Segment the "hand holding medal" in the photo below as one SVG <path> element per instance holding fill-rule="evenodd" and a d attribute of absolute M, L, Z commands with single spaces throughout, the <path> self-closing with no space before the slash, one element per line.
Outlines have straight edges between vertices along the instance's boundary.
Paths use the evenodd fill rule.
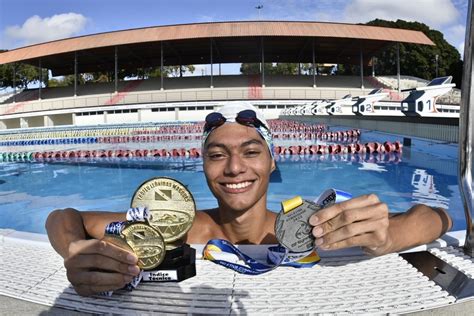
<path fill-rule="evenodd" d="M 352 198 L 352 195 L 346 192 L 334 189 L 328 189 L 321 194 L 318 198 L 313 201 L 304 200 L 299 196 L 282 202 L 282 209 L 277 217 L 275 225 L 275 231 L 276 237 L 280 244 L 292 252 L 306 252 L 314 249 L 315 243 L 315 238 L 312 233 L 313 226 L 310 225 L 309 220 L 311 216 L 323 208 Z"/>
<path fill-rule="evenodd" d="M 195 205 L 193 197 L 186 187 L 177 181 L 169 178 L 160 177 L 148 180 L 138 187 L 132 198 L 131 207 L 127 212 L 127 222 L 113 222 L 107 225 L 103 240 L 113 244 L 125 250 L 135 253 L 138 258 L 138 265 L 142 270 L 139 276 L 135 278 L 125 288 L 130 290 L 136 287 L 141 280 L 157 282 L 172 281 L 181 281 L 196 275 L 195 262 L 195 250 L 188 245 L 183 243 L 181 239 L 191 227 L 195 216 Z"/>
<path fill-rule="evenodd" d="M 315 238 L 312 234 L 312 227 L 309 223 L 309 218 L 324 207 L 352 198 L 351 194 L 341 191 L 333 189 L 328 189 L 321 194 L 314 202 L 305 200 L 298 196 L 292 199 L 288 200 L 282 202 L 282 210 L 278 215 L 275 224 L 275 234 L 280 245 L 267 248 L 267 263 L 261 263 L 243 253 L 237 248 L 226 240 L 216 239 L 210 240 L 203 249 L 203 258 L 207 259 L 243 274 L 257 275 L 271 271 L 279 266 L 308 267 L 314 266 L 320 259 L 314 248 L 315 246 L 314 242 Z M 222 253 L 232 254 L 245 264 L 230 262 L 219 258 Z"/>
<path fill-rule="evenodd" d="M 149 220 L 149 225 L 159 231 L 163 237 L 166 247 L 166 253 L 161 264 L 159 266 L 159 270 L 151 270 L 143 272 L 143 281 L 159 282 L 168 281 L 181 281 L 196 275 L 195 260 L 195 249 L 184 243 L 182 239 L 192 226 L 195 216 L 196 208 L 193 196 L 187 188 L 182 184 L 174 179 L 163 177 L 157 177 L 146 181 L 137 189 L 132 198 L 131 207 L 147 207 L 150 213 Z"/>
<path fill-rule="evenodd" d="M 103 240 L 113 244 L 125 250 L 135 253 L 138 258 L 138 267 L 144 270 L 148 270 L 156 268 L 163 260 L 165 256 L 165 242 L 160 232 L 155 229 L 146 222 L 137 222 L 130 221 L 126 222 L 113 222 L 107 225 L 105 234 Z"/>

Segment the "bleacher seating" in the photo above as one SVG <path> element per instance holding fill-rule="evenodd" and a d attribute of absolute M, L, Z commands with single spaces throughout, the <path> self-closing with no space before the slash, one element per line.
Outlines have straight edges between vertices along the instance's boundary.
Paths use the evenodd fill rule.
<path fill-rule="evenodd" d="M 7 100 L 11 98 L 12 98 L 15 93 L 12 91 L 13 92 L 4 93 L 0 94 L 0 103 L 2 103 Z M 16 91 L 16 93 L 17 95 L 21 93 L 23 90 L 20 89 Z"/>
<path fill-rule="evenodd" d="M 210 76 L 190 76 L 188 77 L 178 77 L 164 78 L 164 89 L 168 90 L 179 89 L 202 89 L 209 88 L 211 84 L 211 80 Z M 236 75 L 217 75 L 213 77 L 213 88 L 249 87 L 261 85 L 261 75 L 248 76 Z M 275 76 L 266 75 L 265 78 L 265 87 L 313 87 L 313 78 L 311 75 L 291 76 L 279 75 Z M 320 88 L 360 88 L 360 77 L 356 76 L 316 76 L 316 85 Z M 152 79 L 142 80 L 133 85 L 131 81 L 120 81 L 118 84 L 118 92 L 125 91 L 132 92 L 160 90 L 161 86 L 161 82 L 160 78 L 150 78 Z M 77 95 L 80 96 L 104 94 L 114 93 L 115 89 L 114 82 L 108 83 L 88 83 L 77 86 Z M 42 88 L 41 93 L 41 99 L 51 99 L 69 97 L 74 96 L 74 86 L 66 87 Z M 39 95 L 38 89 L 29 89 L 15 95 L 15 102 L 24 102 L 38 99 Z M 0 101 L 0 103 L 13 103 L 13 98 L 11 94 L 6 100 Z M 372 83 L 366 80 L 364 84 L 367 89 L 375 88 Z"/>
<path fill-rule="evenodd" d="M 416 77 L 410 76 L 400 76 L 400 88 L 401 90 L 406 89 L 410 89 L 422 86 L 426 86 L 429 82 L 429 81 Z M 391 89 L 396 90 L 398 89 L 398 80 L 397 76 L 376 76 L 374 78 Z"/>

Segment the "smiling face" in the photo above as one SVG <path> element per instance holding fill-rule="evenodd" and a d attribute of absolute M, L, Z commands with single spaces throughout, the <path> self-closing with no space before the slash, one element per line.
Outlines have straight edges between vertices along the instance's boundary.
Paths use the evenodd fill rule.
<path fill-rule="evenodd" d="M 254 207 L 260 207 L 266 210 L 266 196 L 270 175 L 275 168 L 275 163 L 264 140 L 253 127 L 249 127 L 236 123 L 227 123 L 217 128 L 209 135 L 204 146 L 204 170 L 209 188 L 217 199 L 221 208 L 242 212 Z"/>

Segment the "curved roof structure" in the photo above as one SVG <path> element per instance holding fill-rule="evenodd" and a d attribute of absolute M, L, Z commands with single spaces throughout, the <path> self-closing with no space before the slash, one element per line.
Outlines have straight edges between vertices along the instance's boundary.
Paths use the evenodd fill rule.
<path fill-rule="evenodd" d="M 103 33 L 59 40 L 15 49 L 0 54 L 0 64 L 20 62 L 38 65 L 41 58 L 42 67 L 52 70 L 55 75 L 69 74 L 74 72 L 74 54 L 78 55 L 79 72 L 97 71 L 114 69 L 115 47 L 117 49 L 120 68 L 151 66 L 161 65 L 161 48 L 163 48 L 163 65 L 207 64 L 211 63 L 211 46 L 212 48 L 212 63 L 260 62 L 262 58 L 262 52 L 266 62 L 312 62 L 313 44 L 317 62 L 346 63 L 359 63 L 361 51 L 366 63 L 377 51 L 395 42 L 431 45 L 435 44 L 420 31 L 350 24 L 310 22 L 254 21 L 202 23 L 151 27 Z"/>

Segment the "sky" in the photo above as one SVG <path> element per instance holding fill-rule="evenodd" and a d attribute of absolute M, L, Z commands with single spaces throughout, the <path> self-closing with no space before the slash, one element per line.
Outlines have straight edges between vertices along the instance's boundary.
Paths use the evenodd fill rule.
<path fill-rule="evenodd" d="M 377 18 L 395 21 L 399 19 L 422 22 L 434 29 L 440 30 L 444 35 L 446 40 L 463 54 L 467 14 L 468 0 L 255 0 L 0 0 L 0 49 L 11 49 L 37 43 L 76 36 L 142 27 L 189 23 L 247 20 L 277 20 L 361 23 Z"/>

